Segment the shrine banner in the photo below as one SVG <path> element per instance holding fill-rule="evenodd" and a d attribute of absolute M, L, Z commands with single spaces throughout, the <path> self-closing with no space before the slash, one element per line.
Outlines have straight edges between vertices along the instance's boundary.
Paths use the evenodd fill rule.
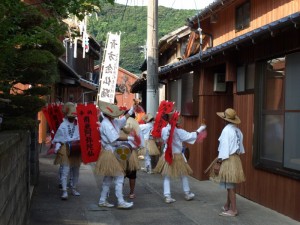
<path fill-rule="evenodd" d="M 51 136 L 51 139 L 53 139 L 54 135 L 54 122 L 53 124 L 52 119 L 49 114 L 48 110 L 48 106 L 45 107 L 44 108 L 43 106 L 42 111 L 45 117 L 49 127 Z"/>
<path fill-rule="evenodd" d="M 78 104 L 76 108 L 79 129 L 80 141 L 81 151 L 81 155 L 83 163 L 88 163 L 97 161 L 101 150 L 100 137 L 98 122 L 98 113 L 95 105 L 93 104 Z"/>
<path fill-rule="evenodd" d="M 156 115 L 152 132 L 152 136 L 156 138 L 160 138 L 161 136 L 161 132 L 162 128 L 166 126 L 167 124 L 167 122 L 162 119 L 162 117 L 164 114 L 172 112 L 174 106 L 174 102 L 166 101 L 164 100 L 160 103 L 157 114 Z"/>
<path fill-rule="evenodd" d="M 117 81 L 119 64 L 120 46 L 120 34 L 116 34 L 108 33 L 108 39 L 106 48 L 106 52 L 103 65 L 101 71 L 102 74 L 99 83 L 99 87 L 100 87 L 97 100 L 104 101 L 102 102 L 114 103 L 116 85 Z"/>
<path fill-rule="evenodd" d="M 171 166 L 173 157 L 172 152 L 172 148 L 173 136 L 174 132 L 179 116 L 179 112 L 177 111 L 176 110 L 172 116 L 171 121 L 169 121 L 171 128 L 169 137 L 167 141 L 167 148 L 165 152 L 165 159 Z"/>
<path fill-rule="evenodd" d="M 58 128 L 63 121 L 62 105 L 58 104 L 50 104 L 48 105 L 42 109 L 42 111 L 46 119 L 50 129 L 51 134 L 51 138 L 53 138 Z"/>
<path fill-rule="evenodd" d="M 53 104 L 51 105 L 53 109 L 53 113 L 55 124 L 55 132 L 56 132 L 58 128 L 63 121 L 64 115 L 62 111 L 62 105 L 60 104 Z"/>

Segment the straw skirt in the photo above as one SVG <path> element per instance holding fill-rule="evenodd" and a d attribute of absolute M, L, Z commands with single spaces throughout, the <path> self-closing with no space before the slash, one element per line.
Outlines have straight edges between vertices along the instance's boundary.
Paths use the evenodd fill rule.
<path fill-rule="evenodd" d="M 59 150 L 56 155 L 54 162 L 54 165 L 69 165 L 69 160 L 68 155 L 67 148 L 65 144 L 62 144 Z"/>
<path fill-rule="evenodd" d="M 125 176 L 124 169 L 121 164 L 116 157 L 113 152 L 108 150 L 102 149 L 98 159 L 95 166 L 95 173 L 99 175 L 108 176 Z"/>
<path fill-rule="evenodd" d="M 137 150 L 132 150 L 130 155 L 128 159 L 124 160 L 126 159 L 122 160 L 117 158 L 117 159 L 119 162 L 124 171 L 136 171 L 140 169 L 138 157 L 138 155 L 136 151 Z"/>
<path fill-rule="evenodd" d="M 128 161 L 127 168 L 124 170 L 131 171 L 136 171 L 140 169 L 140 163 L 139 165 L 138 155 L 136 150 L 132 150 L 131 156 L 130 156 Z"/>
<path fill-rule="evenodd" d="M 81 162 L 82 162 L 80 154 L 70 156 L 69 151 L 66 145 L 64 144 L 63 144 L 60 149 L 57 153 L 54 161 L 54 165 L 63 165 L 76 166 L 76 167 L 80 166 Z"/>
<path fill-rule="evenodd" d="M 145 142 L 145 148 L 144 148 L 139 151 L 139 155 L 145 155 L 146 153 L 146 148 L 148 148 L 149 154 L 150 156 L 159 155 L 160 155 L 160 152 L 156 144 L 155 140 L 151 139 L 147 140 Z"/>
<path fill-rule="evenodd" d="M 232 183 L 241 183 L 245 181 L 246 180 L 245 177 L 242 165 L 240 158 L 240 156 L 236 154 L 232 154 L 234 155 L 230 155 L 230 157 L 222 162 L 219 173 L 219 175 L 215 175 L 213 171 L 214 170 L 211 170 L 210 177 L 212 180 L 219 182 Z"/>
<path fill-rule="evenodd" d="M 169 165 L 169 163 L 165 161 L 165 154 L 164 154 L 160 157 L 158 162 L 154 170 L 152 170 L 156 173 L 159 173 L 164 176 L 168 176 L 172 178 L 178 178 L 182 176 L 184 176 L 191 175 L 193 172 L 191 168 L 186 161 L 186 160 L 182 154 L 180 153 L 178 154 L 173 154 L 173 160 L 171 165 Z"/>

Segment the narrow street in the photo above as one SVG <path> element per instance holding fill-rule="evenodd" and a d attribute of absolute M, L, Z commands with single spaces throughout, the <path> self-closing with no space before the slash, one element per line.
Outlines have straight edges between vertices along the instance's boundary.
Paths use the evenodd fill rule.
<path fill-rule="evenodd" d="M 176 180 L 171 183 L 171 190 L 176 201 L 175 203 L 169 204 L 164 203 L 162 193 L 162 177 L 157 174 L 148 174 L 144 172 L 138 171 L 134 204 L 134 208 L 127 210 L 122 210 L 115 208 L 101 208 L 97 206 L 102 179 L 103 178 L 93 175 L 92 165 L 81 165 L 78 191 L 79 190 L 82 196 L 78 197 L 70 195 L 68 201 L 61 201 L 60 196 L 61 192 L 58 187 L 58 167 L 53 165 L 53 155 L 46 155 L 44 150 L 40 155 L 40 175 L 39 184 L 35 189 L 32 196 L 31 207 L 31 212 L 29 225 L 120 225 L 140 225 L 144 224 L 153 225 L 175 225 L 179 224 L 192 225 L 198 224 L 205 225 L 233 224 L 240 225 L 283 225 L 299 225 L 300 223 L 276 212 L 259 205 L 237 195 L 237 203 L 240 214 L 236 217 L 222 217 L 218 215 L 220 212 L 226 196 L 226 191 L 219 188 L 218 184 L 208 181 L 199 181 L 193 178 L 189 178 L 191 189 L 196 195 L 194 201 L 185 201 L 182 193 L 180 180 Z M 128 179 L 125 179 L 124 194 L 128 201 L 129 188 Z M 116 204 L 116 198 L 114 195 L 114 189 L 112 186 L 109 202 Z"/>

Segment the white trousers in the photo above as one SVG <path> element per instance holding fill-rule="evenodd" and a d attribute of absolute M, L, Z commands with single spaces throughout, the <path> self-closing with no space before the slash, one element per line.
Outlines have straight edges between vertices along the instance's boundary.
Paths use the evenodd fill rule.
<path fill-rule="evenodd" d="M 144 157 L 145 167 L 146 169 L 149 168 L 149 170 L 152 170 L 151 165 L 151 157 L 150 157 L 148 148 L 146 146 L 145 156 Z"/>
<path fill-rule="evenodd" d="M 71 182 L 70 184 L 71 188 L 76 188 L 78 183 L 79 177 L 79 166 L 74 166 L 70 167 L 69 165 L 61 165 L 60 170 L 60 179 L 62 187 L 63 192 L 64 191 L 68 190 L 67 189 L 68 178 L 71 172 L 72 174 L 71 178 L 72 176 Z"/>
<path fill-rule="evenodd" d="M 123 190 L 124 176 L 104 176 L 102 186 L 102 190 L 100 196 L 99 202 L 105 202 L 108 196 L 110 187 L 112 182 L 114 181 L 115 187 L 115 194 L 118 200 L 118 202 L 119 204 L 124 202 L 123 194 Z"/>
<path fill-rule="evenodd" d="M 163 186 L 164 188 L 164 196 L 167 197 L 171 197 L 170 184 L 170 177 L 168 176 L 164 176 Z M 184 194 L 185 193 L 189 193 L 190 191 L 190 189 L 189 185 L 188 178 L 187 176 L 181 176 L 182 186 Z"/>

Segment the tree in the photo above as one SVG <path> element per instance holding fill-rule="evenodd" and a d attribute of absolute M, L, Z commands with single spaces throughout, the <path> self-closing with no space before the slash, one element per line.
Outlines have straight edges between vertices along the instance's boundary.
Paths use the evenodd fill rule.
<path fill-rule="evenodd" d="M 45 0 L 43 3 L 30 5 L 18 0 L 1 0 L 0 7 L 0 78 L 0 112 L 3 118 L 2 129 L 30 129 L 37 125 L 36 117 L 37 113 L 47 102 L 40 97 L 50 94 L 51 86 L 57 81 L 58 77 L 57 63 L 59 58 L 64 52 L 64 48 L 59 38 L 63 36 L 67 30 L 67 26 L 61 20 L 67 18 L 69 14 L 76 15 L 79 19 L 84 17 L 86 13 L 94 12 L 100 9 L 100 5 L 106 2 L 113 4 L 115 0 L 107 0 L 103 1 L 93 0 Z M 29 89 L 25 90 L 18 89 L 16 84 L 28 85 Z M 5 99 L 10 101 L 10 103 L 1 103 L 1 99 Z"/>

